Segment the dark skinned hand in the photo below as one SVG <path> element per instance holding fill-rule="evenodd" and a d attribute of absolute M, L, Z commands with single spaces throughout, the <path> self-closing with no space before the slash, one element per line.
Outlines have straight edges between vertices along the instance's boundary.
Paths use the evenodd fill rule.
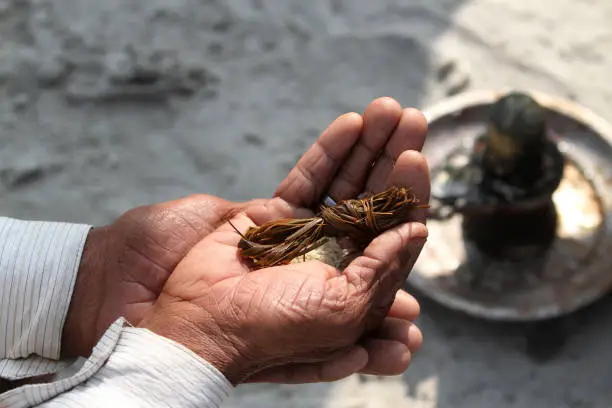
<path fill-rule="evenodd" d="M 194 247 L 227 221 L 246 210 L 251 220 L 260 223 L 268 219 L 291 215 L 308 215 L 308 208 L 316 208 L 325 190 L 337 199 L 353 197 L 364 191 L 381 191 L 388 183 L 414 186 L 423 201 L 428 199 L 428 185 L 427 165 L 417 152 L 421 148 L 426 132 L 426 121 L 420 112 L 412 109 L 402 110 L 398 103 L 388 98 L 381 98 L 370 104 L 363 115 L 347 114 L 337 119 L 303 157 L 278 189 L 273 199 L 256 200 L 245 203 L 234 203 L 207 195 L 196 195 L 170 202 L 137 208 L 128 212 L 111 225 L 92 230 L 88 239 L 64 333 L 63 349 L 64 355 L 87 355 L 110 323 L 120 316 L 125 316 L 134 325 L 139 325 L 145 315 L 152 312 L 156 301 L 171 274 Z M 358 372 L 383 375 L 399 374 L 407 368 L 412 353 L 419 349 L 422 339 L 421 333 L 412 323 L 419 315 L 419 306 L 415 299 L 403 291 L 399 291 L 381 324 L 356 346 L 328 355 L 322 361 L 278 364 L 250 375 L 247 381 L 304 382 L 335 380 Z"/>

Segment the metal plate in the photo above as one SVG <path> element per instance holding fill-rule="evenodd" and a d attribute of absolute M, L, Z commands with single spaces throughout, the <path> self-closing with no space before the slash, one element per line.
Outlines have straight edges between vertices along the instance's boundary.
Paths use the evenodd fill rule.
<path fill-rule="evenodd" d="M 408 280 L 409 285 L 426 296 L 446 306 L 480 318 L 507 321 L 532 321 L 556 317 L 572 312 L 595 301 L 612 289 L 612 167 L 612 127 L 601 118 L 573 102 L 538 93 L 528 92 L 548 110 L 550 125 L 568 162 L 562 183 L 553 198 L 559 217 L 557 239 L 546 255 L 533 260 L 517 262 L 503 262 L 486 257 L 462 236 L 460 214 L 445 221 L 428 221 L 429 239 Z M 430 123 L 428 138 L 423 152 L 432 168 L 436 167 L 449 153 L 463 143 L 469 143 L 485 130 L 488 106 L 505 92 L 499 91 L 482 91 L 455 96 L 425 111 Z"/>

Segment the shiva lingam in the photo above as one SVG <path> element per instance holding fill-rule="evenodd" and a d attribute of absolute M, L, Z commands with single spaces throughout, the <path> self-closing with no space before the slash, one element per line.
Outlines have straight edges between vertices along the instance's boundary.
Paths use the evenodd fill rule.
<path fill-rule="evenodd" d="M 612 288 L 612 272 L 608 258 L 612 252 L 612 235 L 609 230 L 612 205 L 612 191 L 609 187 L 612 180 L 612 128 L 603 120 L 584 108 L 568 101 L 530 92 L 477 92 L 455 96 L 426 111 L 430 125 L 428 140 L 423 150 L 431 168 L 432 190 L 428 223 L 429 239 L 408 280 L 409 285 L 421 293 L 446 306 L 480 318 L 507 321 L 541 321 L 565 315 L 597 300 Z"/>
<path fill-rule="evenodd" d="M 465 238 L 474 242 L 481 251 L 494 257 L 517 260 L 539 255 L 551 245 L 555 238 L 557 217 L 552 197 L 562 179 L 565 160 L 556 144 L 547 137 L 546 110 L 527 94 L 511 93 L 502 97 L 491 106 L 487 130 L 468 148 L 461 148 L 449 155 L 441 169 L 435 169 L 432 185 L 432 197 L 435 203 L 430 217 L 446 217 L 455 212 L 462 212 Z"/>

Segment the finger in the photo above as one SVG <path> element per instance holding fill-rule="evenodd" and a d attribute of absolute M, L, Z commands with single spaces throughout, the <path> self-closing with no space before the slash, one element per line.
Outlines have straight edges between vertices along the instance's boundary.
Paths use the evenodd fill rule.
<path fill-rule="evenodd" d="M 420 348 L 423 341 L 423 337 L 419 328 L 411 322 L 402 319 L 386 318 L 380 328 L 365 340 L 362 343 L 368 353 L 368 365 L 360 372 L 364 374 L 381 375 L 397 375 L 402 373 L 408 368 L 413 356 Z"/>
<path fill-rule="evenodd" d="M 343 356 L 327 362 L 311 364 L 294 364 L 270 369 L 260 373 L 250 379 L 249 382 L 300 383 L 307 383 L 339 380 L 358 372 L 363 374 L 378 375 L 398 375 L 404 372 L 408 368 L 412 358 L 412 354 L 418 350 L 422 341 L 422 335 L 416 326 L 408 322 L 400 321 L 396 319 L 387 319 L 377 334 L 381 338 L 371 338 L 363 341 L 363 349 L 354 355 Z M 366 364 L 362 366 L 363 360 L 361 353 L 364 348 L 367 356 L 365 360 Z"/>
<path fill-rule="evenodd" d="M 203 194 L 194 194 L 183 198 L 136 208 L 126 213 L 121 219 L 127 219 L 140 225 L 138 231 L 146 231 L 152 226 L 168 228 L 168 234 L 172 235 L 176 231 L 180 231 L 180 238 L 172 250 L 181 260 L 193 246 L 245 208 L 249 204 L 240 202 L 232 202 L 214 196 Z M 177 265 L 173 264 L 170 269 L 172 269 Z M 252 202 L 257 203 L 258 199 Z"/>
<path fill-rule="evenodd" d="M 245 211 L 244 211 L 237 214 L 225 223 L 217 228 L 217 232 L 220 234 L 215 234 L 215 240 L 224 244 L 235 247 L 241 239 L 240 233 L 244 234 L 249 227 L 255 226 L 254 222 L 247 215 Z"/>
<path fill-rule="evenodd" d="M 400 269 L 405 267 L 417 257 L 427 237 L 427 229 L 422 223 L 413 222 L 400 225 L 385 232 L 377 237 L 367 246 L 362 255 L 351 262 L 344 271 L 348 283 L 358 291 L 369 291 L 379 286 L 379 281 L 387 275 L 389 271 Z M 391 294 L 395 296 L 396 290 Z"/>
<path fill-rule="evenodd" d="M 414 263 L 427 237 L 427 230 L 422 219 L 422 214 L 418 214 L 419 210 L 415 210 L 417 222 L 410 222 L 394 228 L 381 234 L 369 244 L 362 255 L 354 259 L 345 270 L 349 282 L 357 287 L 361 286 L 369 290 L 388 271 L 413 265 L 407 265 L 408 260 Z M 390 176 L 389 185 L 404 186 L 410 187 L 420 201 L 427 204 L 429 196 L 429 171 L 427 163 L 423 156 L 418 152 L 412 151 L 405 151 L 400 156 L 394 170 Z M 395 296 L 395 291 L 389 293 L 389 296 Z M 393 299 L 390 298 L 389 306 Z"/>
<path fill-rule="evenodd" d="M 421 348 L 423 341 L 423 336 L 421 331 L 414 323 L 402 319 L 392 318 L 386 318 L 378 330 L 372 333 L 369 337 L 382 340 L 386 340 L 399 342 L 403 344 L 414 354 Z M 369 362 L 373 362 L 371 358 Z"/>
<path fill-rule="evenodd" d="M 404 151 L 399 157 L 389 179 L 388 186 L 405 186 L 411 188 L 418 200 L 423 204 L 428 204 L 430 197 L 430 175 L 428 163 L 425 158 L 421 153 L 414 151 Z M 427 209 L 418 209 L 412 212 L 410 219 L 412 221 L 426 222 Z"/>
<path fill-rule="evenodd" d="M 390 139 L 402 116 L 402 109 L 400 104 L 392 98 L 385 97 L 373 101 L 366 109 L 363 116 L 364 124 L 361 136 L 353 148 L 349 157 L 341 167 L 328 192 L 336 201 L 350 198 L 354 198 L 363 191 L 367 175 L 371 170 L 374 161 Z"/>
<path fill-rule="evenodd" d="M 424 143 L 427 133 L 428 124 L 426 119 L 422 112 L 412 108 L 408 108 L 403 111 L 401 118 L 394 132 L 382 153 L 377 159 L 368 179 L 366 186 L 366 191 L 375 193 L 384 190 L 394 168 L 394 165 L 402 153 L 409 150 L 420 151 Z"/>
<path fill-rule="evenodd" d="M 407 346 L 401 342 L 388 340 L 376 339 L 364 340 L 363 345 L 368 352 L 368 364 L 359 372 L 363 374 L 387 376 L 399 375 L 407 370 L 411 362 L 412 354 Z"/>
<path fill-rule="evenodd" d="M 292 384 L 297 384 L 336 381 L 356 373 L 365 368 L 368 362 L 368 353 L 363 347 L 355 346 L 342 355 L 338 356 L 331 360 L 319 363 L 301 364 L 291 364 L 277 367 L 273 367 L 256 374 L 249 378 L 247 382 L 262 382 Z"/>
<path fill-rule="evenodd" d="M 299 208 L 294 205 L 287 202 L 279 197 L 277 197 L 258 204 L 247 207 L 246 212 L 247 216 L 252 219 L 256 225 L 261 225 L 265 223 L 283 218 L 308 218 L 314 216 L 314 213 L 310 210 L 303 208 Z"/>
<path fill-rule="evenodd" d="M 334 279 L 345 279 L 348 284 L 349 293 L 348 302 L 353 303 L 355 307 L 362 310 L 366 318 L 366 330 L 374 327 L 385 317 L 394 301 L 396 292 L 401 288 L 409 272 L 421 251 L 427 237 L 427 229 L 423 223 L 411 222 L 399 226 L 387 231 L 376 238 L 367 246 L 362 255 L 353 260 L 344 271 L 343 276 Z"/>
<path fill-rule="evenodd" d="M 410 321 L 415 321 L 419 317 L 420 313 L 420 306 L 417 300 L 411 295 L 400 289 L 396 294 L 392 305 L 387 316 L 391 318 L 395 318 Z"/>
<path fill-rule="evenodd" d="M 363 125 L 363 117 L 356 113 L 349 113 L 339 117 L 324 131 L 317 141 L 304 155 L 277 189 L 275 195 L 296 206 L 309 208 L 318 205 L 322 195 L 327 189 L 343 162 L 347 158 L 361 133 Z"/>

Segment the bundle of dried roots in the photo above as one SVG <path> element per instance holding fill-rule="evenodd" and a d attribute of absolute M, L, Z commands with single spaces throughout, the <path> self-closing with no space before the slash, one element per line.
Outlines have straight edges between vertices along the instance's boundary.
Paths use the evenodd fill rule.
<path fill-rule="evenodd" d="M 330 207 L 322 207 L 316 217 L 301 219 L 283 219 L 270 222 L 257 227 L 251 227 L 243 234 L 236 230 L 242 237 L 239 244 L 242 257 L 250 260 L 256 269 L 286 264 L 326 244 L 330 239 L 347 238 L 357 247 L 362 248 L 382 232 L 407 221 L 410 213 L 417 208 L 428 208 L 427 204 L 422 206 L 410 189 L 403 187 L 393 187 L 388 190 L 359 199 L 349 199 Z"/>

